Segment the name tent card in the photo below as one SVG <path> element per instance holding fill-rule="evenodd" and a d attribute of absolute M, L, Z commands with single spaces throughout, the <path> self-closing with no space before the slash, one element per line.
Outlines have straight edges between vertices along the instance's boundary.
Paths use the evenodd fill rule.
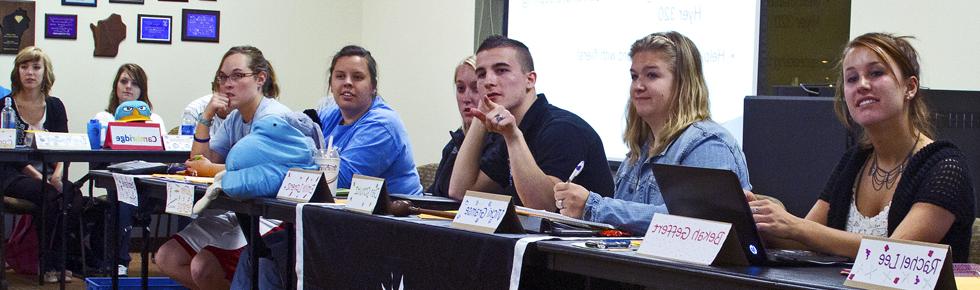
<path fill-rule="evenodd" d="M 494 194 L 474 191 L 468 191 L 461 202 L 459 210 L 451 224 L 451 227 L 482 233 L 524 233 L 524 231 L 514 209 L 511 196 Z"/>
<path fill-rule="evenodd" d="M 384 184 L 384 179 L 373 177 L 354 174 L 352 178 L 346 209 L 357 212 L 372 214 L 378 206 L 379 197 L 381 197 Z"/>
<path fill-rule="evenodd" d="M 125 122 L 109 122 L 106 134 L 105 147 L 113 149 L 136 150 L 164 150 L 163 140 L 159 126 L 159 124 L 151 123 Z"/>
<path fill-rule="evenodd" d="M 747 265 L 748 263 L 740 249 L 738 241 L 730 223 L 721 222 L 664 214 L 654 214 L 653 218 L 637 253 L 642 255 L 703 265 L 722 264 Z"/>
<path fill-rule="evenodd" d="M 0 149 L 14 149 L 16 146 L 16 129 L 0 129 Z"/>
<path fill-rule="evenodd" d="M 191 217 L 194 200 L 194 186 L 190 184 L 181 183 L 167 182 L 166 206 L 165 211 L 167 213 Z"/>
<path fill-rule="evenodd" d="M 134 177 L 130 175 L 121 174 L 113 173 L 113 177 L 116 187 L 118 201 L 129 204 L 134 206 L 138 206 L 138 197 Z"/>
<path fill-rule="evenodd" d="M 866 236 L 862 240 L 853 266 L 849 274 L 845 279 L 844 285 L 853 287 L 869 289 L 956 289 L 952 271 L 950 248 L 946 245 Z"/>
<path fill-rule="evenodd" d="M 291 168 L 286 174 L 281 186 L 276 197 L 278 199 L 304 203 L 308 202 L 318 193 L 328 190 L 325 180 L 321 171 L 317 170 L 307 170 L 296 168 Z"/>
<path fill-rule="evenodd" d="M 90 142 L 86 134 L 63 133 L 51 132 L 37 131 L 33 133 L 33 143 L 35 148 L 45 150 L 91 150 Z"/>
<path fill-rule="evenodd" d="M 191 151 L 193 140 L 193 135 L 162 135 L 165 151 Z"/>

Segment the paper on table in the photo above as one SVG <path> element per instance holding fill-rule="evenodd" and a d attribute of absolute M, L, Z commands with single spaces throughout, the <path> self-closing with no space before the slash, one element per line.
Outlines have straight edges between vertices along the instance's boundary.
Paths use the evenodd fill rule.
<path fill-rule="evenodd" d="M 615 229 L 615 227 L 609 224 L 587 221 L 568 217 L 560 214 L 542 210 L 538 210 L 520 206 L 515 206 L 516 212 L 521 215 L 534 216 L 540 217 L 570 225 L 604 229 Z"/>

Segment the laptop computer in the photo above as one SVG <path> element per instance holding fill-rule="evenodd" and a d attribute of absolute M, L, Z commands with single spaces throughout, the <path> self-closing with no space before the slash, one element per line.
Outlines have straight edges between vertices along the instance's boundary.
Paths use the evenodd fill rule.
<path fill-rule="evenodd" d="M 792 250 L 779 250 L 767 249 L 757 230 L 749 207 L 737 176 L 731 170 L 725 170 L 658 164 L 653 164 L 653 171 L 669 213 L 675 215 L 731 223 L 742 246 L 742 250 L 750 264 L 755 265 L 820 264 L 824 265 L 846 263 L 849 259 L 845 257 L 826 255 L 810 251 Z"/>

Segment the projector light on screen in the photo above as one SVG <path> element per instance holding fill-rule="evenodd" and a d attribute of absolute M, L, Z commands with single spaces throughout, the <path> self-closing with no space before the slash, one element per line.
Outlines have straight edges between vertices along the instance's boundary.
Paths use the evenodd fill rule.
<path fill-rule="evenodd" d="M 654 32 L 677 31 L 690 38 L 699 49 L 709 92 L 712 119 L 726 127 L 737 139 L 741 140 L 743 107 L 744 96 L 756 94 L 757 73 L 759 0 L 716 1 L 598 0 L 509 0 L 507 29 L 509 37 L 525 43 L 532 53 L 537 74 L 537 92 L 546 94 L 550 102 L 582 117 L 600 134 L 608 159 L 621 160 L 628 150 L 622 140 L 630 83 L 630 60 L 627 54 L 634 41 Z"/>

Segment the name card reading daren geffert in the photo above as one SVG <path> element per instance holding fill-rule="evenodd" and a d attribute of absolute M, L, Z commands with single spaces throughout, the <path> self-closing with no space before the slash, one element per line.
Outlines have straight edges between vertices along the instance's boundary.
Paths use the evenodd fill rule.
<path fill-rule="evenodd" d="M 726 223 L 658 213 L 654 215 L 640 247 L 638 253 L 643 255 L 704 265 L 711 265 L 715 260 L 731 232 L 731 224 Z"/>
<path fill-rule="evenodd" d="M 865 236 L 862 240 L 852 268 L 845 280 L 844 285 L 868 289 L 953 289 L 949 286 L 954 285 L 948 245 Z"/>
<path fill-rule="evenodd" d="M 367 214 L 372 214 L 377 205 L 381 192 L 384 183 L 384 179 L 373 177 L 354 174 L 352 178 L 346 209 Z"/>
<path fill-rule="evenodd" d="M 500 195 L 474 191 L 467 191 L 462 201 L 459 209 L 450 227 L 463 229 L 476 232 L 487 233 L 494 233 L 500 225 L 506 214 L 510 205 L 511 196 Z"/>

